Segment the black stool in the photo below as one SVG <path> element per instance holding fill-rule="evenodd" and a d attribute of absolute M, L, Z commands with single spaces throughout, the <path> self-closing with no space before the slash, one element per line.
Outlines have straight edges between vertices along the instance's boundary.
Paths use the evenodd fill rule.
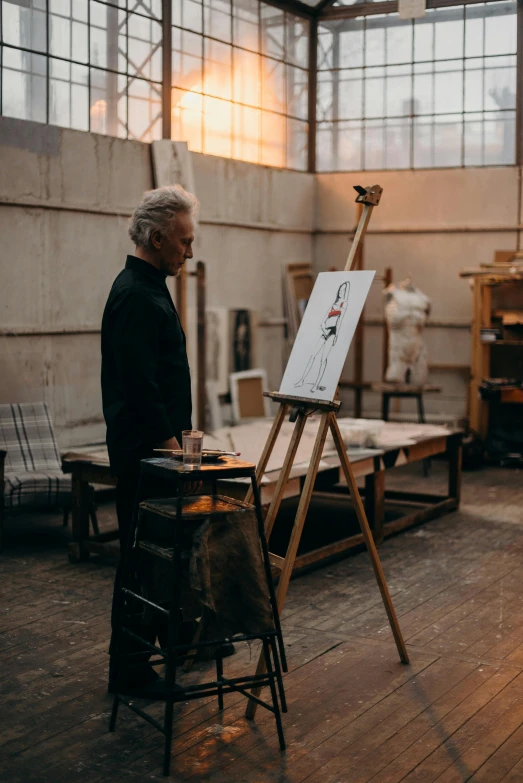
<path fill-rule="evenodd" d="M 176 460 L 159 458 L 142 461 L 137 498 L 144 497 L 144 485 L 148 478 L 165 480 L 177 492 L 172 500 L 145 501 L 139 508 L 161 518 L 168 537 L 163 536 L 160 543 L 148 540 L 146 530 L 142 538 L 139 509 L 136 503 L 130 548 L 124 565 L 113 660 L 117 668 L 129 663 L 131 658 L 144 654 L 121 651 L 122 634 L 131 637 L 151 653 L 159 657 L 152 664 L 166 663 L 166 690 L 164 720 L 162 725 L 123 694 L 115 693 L 109 729 L 114 731 L 119 704 L 124 704 L 164 734 L 165 738 L 163 773 L 168 776 L 170 767 L 174 703 L 217 695 L 219 711 L 223 709 L 223 694 L 238 692 L 274 713 L 281 751 L 285 746 L 280 710 L 287 712 L 281 669 L 287 670 L 285 655 L 262 516 L 259 490 L 256 482 L 254 465 L 229 458 L 188 471 Z M 246 505 L 217 494 L 217 480 L 247 476 L 251 480 L 258 531 L 274 629 L 265 632 L 237 634 L 228 638 L 203 641 L 195 638 L 191 643 L 181 644 L 179 638 L 181 596 L 181 581 L 187 544 L 195 519 L 211 515 L 213 511 L 222 513 Z M 137 551 L 169 561 L 172 568 L 172 585 L 169 608 L 153 603 L 138 593 L 133 582 Z M 262 641 L 267 670 L 265 674 L 228 678 L 224 676 L 220 646 L 226 643 L 255 640 Z M 125 605 L 131 602 L 167 617 L 168 637 L 167 647 L 163 648 L 144 639 L 125 625 Z M 195 657 L 199 651 L 209 647 L 216 648 L 216 680 L 185 687 L 176 683 L 176 664 Z M 183 495 L 184 484 L 211 481 L 212 495 Z M 261 700 L 246 690 L 269 685 L 272 704 Z"/>

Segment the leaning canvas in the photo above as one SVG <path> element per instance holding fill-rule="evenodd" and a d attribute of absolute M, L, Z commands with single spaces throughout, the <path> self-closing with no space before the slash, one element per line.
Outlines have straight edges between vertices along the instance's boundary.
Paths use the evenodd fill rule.
<path fill-rule="evenodd" d="M 279 392 L 286 395 L 333 401 L 335 397 L 337 387 L 346 357 L 374 277 L 375 271 L 356 271 L 352 272 L 328 272 L 319 274 L 304 314 L 280 387 Z"/>

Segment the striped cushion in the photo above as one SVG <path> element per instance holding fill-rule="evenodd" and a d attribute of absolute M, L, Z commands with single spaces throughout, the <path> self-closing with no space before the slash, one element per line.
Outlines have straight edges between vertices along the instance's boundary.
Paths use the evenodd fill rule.
<path fill-rule="evenodd" d="M 61 471 L 35 472 L 6 473 L 4 484 L 4 502 L 6 510 L 23 506 L 48 507 L 58 507 L 62 506 L 71 499 L 71 475 L 63 475 Z"/>
<path fill-rule="evenodd" d="M 61 473 L 61 466 L 58 448 L 47 407 L 42 401 L 35 403 L 13 404 L 0 404 L 0 448 L 7 451 L 5 466 L 6 473 L 20 473 L 36 471 L 46 473 Z"/>

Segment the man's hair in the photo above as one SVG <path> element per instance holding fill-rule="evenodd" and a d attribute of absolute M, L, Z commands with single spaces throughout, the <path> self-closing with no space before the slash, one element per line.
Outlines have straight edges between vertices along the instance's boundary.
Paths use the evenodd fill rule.
<path fill-rule="evenodd" d="M 166 186 L 145 192 L 140 202 L 136 207 L 129 223 L 129 236 L 137 247 L 151 247 L 151 237 L 155 230 L 167 235 L 173 227 L 173 223 L 179 213 L 188 213 L 194 216 L 199 206 L 199 202 L 194 195 L 186 191 L 179 185 Z"/>

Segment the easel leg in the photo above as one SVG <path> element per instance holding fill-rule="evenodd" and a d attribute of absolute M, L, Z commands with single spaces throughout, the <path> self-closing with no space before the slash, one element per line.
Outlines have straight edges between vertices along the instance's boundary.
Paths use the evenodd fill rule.
<path fill-rule="evenodd" d="M 396 644 L 401 661 L 405 664 L 409 663 L 409 658 L 397 619 L 388 588 L 363 505 L 353 473 L 345 449 L 342 437 L 334 414 L 329 414 L 329 422 L 334 441 L 343 471 L 354 505 L 360 526 L 369 554 L 373 568 Z"/>
<path fill-rule="evenodd" d="M 280 615 L 285 600 L 297 553 L 318 470 L 329 425 L 330 413 L 324 413 L 321 418 L 309 466 L 305 480 L 282 570 L 280 576 L 276 593 L 276 600 L 278 612 Z M 246 717 L 252 719 L 255 715 L 257 704 L 251 700 L 247 705 Z M 259 659 L 256 674 L 262 674 L 266 671 L 264 657 L 262 652 Z M 259 696 L 261 688 L 255 688 L 252 692 L 255 696 Z M 290 466 L 285 463 L 284 470 L 290 471 Z"/>
<path fill-rule="evenodd" d="M 256 469 L 256 480 L 259 487 L 260 481 L 264 474 L 274 446 L 285 418 L 288 408 L 286 404 L 281 404 L 275 418 L 268 438 Z M 252 487 L 250 487 L 245 497 L 244 502 L 248 503 L 252 503 L 253 498 Z"/>

